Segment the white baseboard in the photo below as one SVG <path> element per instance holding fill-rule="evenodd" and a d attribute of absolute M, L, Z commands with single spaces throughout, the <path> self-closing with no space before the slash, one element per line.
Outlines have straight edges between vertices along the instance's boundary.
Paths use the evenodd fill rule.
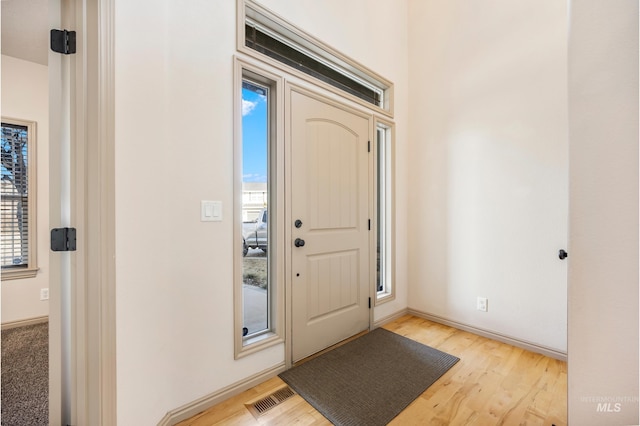
<path fill-rule="evenodd" d="M 486 330 L 462 323 L 409 308 L 406 313 L 431 321 L 469 332 L 478 335 L 518 347 L 556 359 L 567 362 L 567 353 L 551 348 L 491 331 Z"/>
<path fill-rule="evenodd" d="M 170 411 L 159 421 L 158 426 L 172 426 L 180 422 L 196 415 L 205 410 L 247 390 L 252 388 L 281 373 L 286 369 L 284 363 L 278 365 L 249 377 L 192 402 Z"/>
<path fill-rule="evenodd" d="M 409 314 L 409 309 L 405 308 L 394 313 L 373 322 L 372 329 L 378 328 L 399 318 L 408 314 Z"/>
<path fill-rule="evenodd" d="M 1 325 L 1 330 L 6 330 L 14 328 L 32 325 L 44 323 L 48 322 L 48 316 L 43 316 L 27 319 L 14 321 L 3 323 Z"/>

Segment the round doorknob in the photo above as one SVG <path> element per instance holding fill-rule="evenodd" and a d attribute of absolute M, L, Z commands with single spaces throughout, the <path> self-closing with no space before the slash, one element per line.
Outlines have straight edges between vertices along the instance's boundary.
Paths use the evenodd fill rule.
<path fill-rule="evenodd" d="M 563 260 L 568 257 L 568 253 L 564 250 L 562 249 L 560 250 L 559 251 L 559 259 Z"/>
<path fill-rule="evenodd" d="M 303 247 L 305 245 L 305 241 L 303 239 L 297 238 L 296 238 L 294 242 L 294 245 L 297 247 Z"/>

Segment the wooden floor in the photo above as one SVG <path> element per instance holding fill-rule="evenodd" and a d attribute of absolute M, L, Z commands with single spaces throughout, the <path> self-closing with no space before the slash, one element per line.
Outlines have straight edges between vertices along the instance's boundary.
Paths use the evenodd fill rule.
<path fill-rule="evenodd" d="M 455 365 L 392 421 L 390 425 L 567 425 L 567 364 L 563 362 L 466 332 L 411 316 L 405 316 L 384 326 L 386 329 L 461 358 L 459 362 Z M 241 425 L 332 425 L 326 419 L 298 395 L 294 396 L 268 411 L 256 420 L 244 405 L 259 400 L 285 384 L 276 377 L 191 418 L 178 424 L 182 426 Z"/>

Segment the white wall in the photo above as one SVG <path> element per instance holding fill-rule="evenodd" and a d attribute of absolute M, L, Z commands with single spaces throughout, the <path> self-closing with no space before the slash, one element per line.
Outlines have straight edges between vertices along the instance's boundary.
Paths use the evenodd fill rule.
<path fill-rule="evenodd" d="M 48 155 L 49 151 L 48 131 L 49 127 L 48 70 L 46 66 L 8 56 L 2 55 L 2 69 L 1 73 L 2 87 L 1 112 L 3 117 L 22 119 L 36 122 L 37 142 L 37 263 L 39 270 L 35 278 L 3 281 L 1 295 L 1 320 L 2 324 L 45 316 L 49 313 L 48 301 L 40 301 L 40 288 L 48 288 L 49 242 L 49 187 L 48 183 L 49 171 Z"/>
<path fill-rule="evenodd" d="M 567 91 L 567 5 L 558 0 L 481 0 L 426 0 L 409 2 L 410 157 L 408 163 L 410 172 L 409 191 L 412 197 L 409 215 L 409 307 L 418 311 L 560 351 L 566 352 L 566 263 L 558 259 L 558 250 L 567 247 L 568 154 Z M 476 310 L 477 296 L 488 297 L 488 313 Z"/>
<path fill-rule="evenodd" d="M 569 381 L 568 418 L 570 424 L 589 425 L 621 425 L 638 424 L 638 364 L 639 360 L 638 337 L 638 125 L 638 2 L 623 0 L 573 0 L 571 4 L 571 25 L 569 57 L 570 167 L 569 360 Z"/>
<path fill-rule="evenodd" d="M 116 145 L 116 244 L 117 384 L 118 424 L 156 424 L 168 411 L 284 362 L 284 347 L 277 346 L 234 362 L 233 358 L 232 209 L 233 148 L 232 67 L 235 48 L 235 1 L 191 2 L 188 7 L 179 0 L 141 0 L 136 2 L 115 1 Z M 380 1 L 374 9 L 364 0 L 355 1 L 366 14 L 356 27 L 344 14 L 345 7 L 353 2 L 335 1 L 293 3 L 283 0 L 267 2 L 292 21 L 396 82 L 398 141 L 405 144 L 407 123 L 406 49 L 406 29 L 407 11 L 393 0 Z M 202 199 L 223 201 L 224 222 L 202 223 L 199 219 L 199 206 Z M 399 249 L 398 299 L 383 308 L 390 312 L 406 307 L 403 248 Z M 371 47 L 382 46 L 391 59 L 382 59 Z M 389 31 L 373 31 L 381 22 Z M 406 194 L 400 193 L 400 217 Z M 400 150 L 400 161 L 408 155 L 405 149 Z M 406 185 L 406 176 L 400 177 L 398 185 Z M 406 235 L 406 229 L 400 226 L 400 235 Z"/>

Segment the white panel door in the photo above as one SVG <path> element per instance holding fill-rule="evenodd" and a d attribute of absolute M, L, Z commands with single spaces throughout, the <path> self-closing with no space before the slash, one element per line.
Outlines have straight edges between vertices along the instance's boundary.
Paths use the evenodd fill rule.
<path fill-rule="evenodd" d="M 369 328 L 369 326 L 369 202 L 369 156 L 368 149 L 370 118 L 337 104 L 330 104 L 292 88 L 290 93 L 291 182 L 292 246 L 292 353 L 294 362 Z"/>

